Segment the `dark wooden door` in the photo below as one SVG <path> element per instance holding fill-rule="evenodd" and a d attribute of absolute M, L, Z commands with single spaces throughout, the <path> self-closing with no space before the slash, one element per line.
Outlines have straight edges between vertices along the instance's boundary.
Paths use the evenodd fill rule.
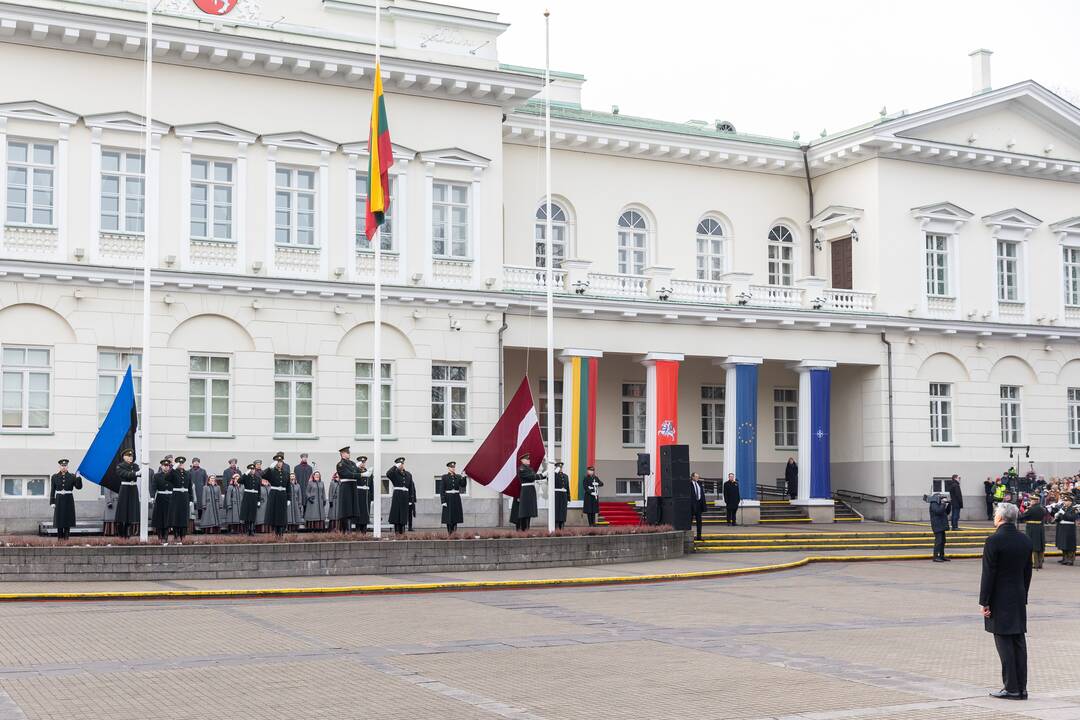
<path fill-rule="evenodd" d="M 839 289 L 853 289 L 852 280 L 852 253 L 851 236 L 834 240 L 831 245 L 832 279 L 832 287 Z"/>

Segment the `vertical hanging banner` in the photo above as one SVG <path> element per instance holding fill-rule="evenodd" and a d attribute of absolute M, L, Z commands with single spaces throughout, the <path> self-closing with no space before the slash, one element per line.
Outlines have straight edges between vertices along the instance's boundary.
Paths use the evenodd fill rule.
<path fill-rule="evenodd" d="M 827 369 L 811 369 L 810 374 L 810 452 L 811 459 L 810 476 L 810 498 L 831 499 L 830 459 L 830 405 L 831 371 Z"/>
<path fill-rule="evenodd" d="M 741 498 L 745 500 L 757 500 L 756 463 L 757 407 L 757 395 L 758 365 L 740 364 L 735 366 L 736 380 L 736 435 L 735 472 L 739 485 Z"/>
<path fill-rule="evenodd" d="M 583 499 L 582 479 L 588 466 L 596 464 L 596 410 L 599 357 L 574 355 L 564 352 L 563 393 L 562 458 L 565 463 L 564 470 L 570 480 L 570 502 Z"/>
<path fill-rule="evenodd" d="M 678 444 L 678 390 L 679 362 L 672 360 L 656 360 L 655 365 L 656 392 L 655 401 L 656 435 L 651 449 L 654 472 L 654 484 L 650 495 L 661 496 L 662 483 L 660 459 L 660 448 L 667 445 Z"/>

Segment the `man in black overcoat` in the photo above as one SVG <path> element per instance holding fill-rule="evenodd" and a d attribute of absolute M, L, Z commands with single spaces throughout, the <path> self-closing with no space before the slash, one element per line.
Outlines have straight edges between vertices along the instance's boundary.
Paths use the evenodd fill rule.
<path fill-rule="evenodd" d="M 353 527 L 359 520 L 359 498 L 357 488 L 357 484 L 361 476 L 361 472 L 357 464 L 350 458 L 351 448 L 347 446 L 339 449 L 340 459 L 336 467 L 337 472 L 340 482 L 338 498 L 338 514 L 339 526 L 342 532 L 348 533 L 352 531 Z"/>
<path fill-rule="evenodd" d="M 116 473 L 121 483 L 116 509 L 116 517 L 117 533 L 122 538 L 128 538 L 141 521 L 141 512 L 138 479 L 140 471 L 140 466 L 134 462 L 134 451 L 130 448 L 125 448 L 122 454 L 122 461 L 116 466 Z"/>
<path fill-rule="evenodd" d="M 58 472 L 51 477 L 50 503 L 53 508 L 53 524 L 57 532 L 58 539 L 65 540 L 69 538 L 71 529 L 76 523 L 75 505 L 73 491 L 82 488 L 82 479 L 68 471 L 69 459 L 59 459 L 58 464 Z"/>
<path fill-rule="evenodd" d="M 690 501 L 692 521 L 696 522 L 696 540 L 702 540 L 702 530 L 703 516 L 707 507 L 707 502 L 699 474 L 695 472 L 691 474 L 691 494 Z"/>
<path fill-rule="evenodd" d="M 463 508 L 461 498 L 461 493 L 466 487 L 466 481 L 465 476 L 456 473 L 456 462 L 451 461 L 446 464 L 447 472 L 440 478 L 440 495 L 442 511 L 441 520 L 446 527 L 449 535 L 454 533 L 457 526 L 463 522 Z"/>
<path fill-rule="evenodd" d="M 992 697 L 1015 700 L 1027 699 L 1027 686 L 1026 607 L 1032 574 L 1032 544 L 1025 534 L 1017 530 L 1018 508 L 1010 503 L 999 503 L 995 510 L 994 522 L 997 529 L 985 541 L 982 562 L 982 572 L 979 601 L 986 631 L 993 634 L 997 650 L 1001 661 L 1003 686 L 1001 690 L 990 693 Z"/>
<path fill-rule="evenodd" d="M 929 502 L 929 509 L 931 528 L 934 535 L 934 545 L 933 562 L 945 562 L 949 560 L 945 556 L 946 532 L 949 528 L 950 510 L 950 496 L 945 493 L 936 493 L 928 497 L 923 498 Z"/>
<path fill-rule="evenodd" d="M 512 519 L 516 524 L 518 531 L 525 531 L 529 529 L 532 517 L 538 517 L 538 510 L 536 482 L 544 477 L 535 472 L 531 466 L 531 453 L 525 452 L 519 458 L 518 477 L 520 485 L 519 496 L 516 500 L 517 509 L 516 513 L 512 510 Z"/>
<path fill-rule="evenodd" d="M 288 524 L 288 509 L 291 502 L 288 491 L 289 483 L 289 472 L 285 469 L 284 454 L 280 452 L 273 456 L 273 464 L 261 474 L 261 478 L 269 481 L 269 486 L 266 515 L 266 523 L 271 526 L 278 537 L 282 537 Z"/>
<path fill-rule="evenodd" d="M 561 460 L 554 463 L 555 473 L 554 471 L 553 485 L 556 529 L 562 529 L 565 525 L 567 515 L 570 489 L 569 476 L 562 471 L 564 464 Z"/>
<path fill-rule="evenodd" d="M 394 527 L 395 533 L 402 534 L 410 522 L 411 510 L 409 499 L 409 486 L 412 482 L 412 474 L 405 469 L 405 457 L 399 457 L 394 460 L 394 465 L 385 472 L 391 487 L 392 494 L 389 521 Z"/>
<path fill-rule="evenodd" d="M 260 490 L 261 480 L 261 473 L 256 473 L 257 464 L 253 462 L 246 466 L 247 472 L 240 477 L 239 484 L 242 489 L 242 497 L 240 509 L 240 520 L 244 527 L 245 533 L 249 536 L 254 536 L 258 510 L 261 503 L 261 494 Z"/>
<path fill-rule="evenodd" d="M 740 489 L 734 473 L 728 473 L 727 480 L 723 483 L 722 492 L 726 509 L 726 517 L 728 525 L 736 525 L 736 520 L 738 507 L 741 500 Z"/>

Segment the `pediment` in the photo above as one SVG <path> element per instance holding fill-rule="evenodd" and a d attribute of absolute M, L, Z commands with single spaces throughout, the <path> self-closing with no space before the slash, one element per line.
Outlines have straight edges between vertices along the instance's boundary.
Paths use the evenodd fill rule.
<path fill-rule="evenodd" d="M 1027 213 L 1016 208 L 1001 211 L 983 217 L 982 220 L 986 225 L 1022 229 L 1033 229 L 1042 224 L 1041 220 Z"/>
<path fill-rule="evenodd" d="M 1068 236 L 1075 236 L 1080 237 L 1080 216 L 1074 216 L 1058 222 L 1052 223 L 1049 227 L 1053 233 Z"/>
<path fill-rule="evenodd" d="M 36 101 L 23 101 L 0 104 L 0 117 L 72 125 L 78 120 L 78 115 L 62 109 Z"/>
<path fill-rule="evenodd" d="M 252 144 L 257 138 L 257 134 L 218 122 L 182 125 L 175 128 L 175 132 L 178 137 Z"/>
<path fill-rule="evenodd" d="M 399 144 L 392 143 L 392 151 L 395 162 L 406 162 L 410 161 L 416 157 L 416 151 Z M 361 155 L 365 156 L 369 155 L 368 145 L 368 141 L 364 140 L 343 145 L 341 150 L 348 155 Z"/>
<path fill-rule="evenodd" d="M 306 132 L 289 132 L 261 136 L 262 144 L 282 147 L 286 147 L 295 149 L 331 152 L 337 150 L 338 144 L 334 142 Z"/>
<path fill-rule="evenodd" d="M 935 219 L 965 222 L 974 216 L 972 213 L 953 203 L 949 202 L 941 202 L 939 203 L 912 208 L 911 212 L 916 217 L 927 217 Z"/>
<path fill-rule="evenodd" d="M 487 167 L 490 163 L 490 159 L 463 149 L 454 147 L 420 152 L 420 159 L 424 162 L 432 162 L 438 164 L 458 165 L 472 167 Z"/>
<path fill-rule="evenodd" d="M 810 222 L 811 228 L 817 229 L 843 223 L 853 223 L 862 217 L 864 211 L 859 208 L 837 205 L 830 205 L 821 211 L 812 218 Z"/>
<path fill-rule="evenodd" d="M 91 115 L 84 118 L 86 126 L 93 129 L 112 130 L 124 132 L 136 132 L 140 133 L 145 131 L 145 120 L 143 116 L 133 113 L 124 111 L 120 112 Z M 171 125 L 155 120 L 151 120 L 151 130 L 153 134 L 164 135 L 169 131 Z"/>

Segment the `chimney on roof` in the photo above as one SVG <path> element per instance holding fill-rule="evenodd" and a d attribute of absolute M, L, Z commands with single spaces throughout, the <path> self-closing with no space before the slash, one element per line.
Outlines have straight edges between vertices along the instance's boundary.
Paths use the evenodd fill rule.
<path fill-rule="evenodd" d="M 990 57 L 993 51 L 986 49 L 977 49 L 968 54 L 972 60 L 972 95 L 976 95 L 991 90 Z"/>

